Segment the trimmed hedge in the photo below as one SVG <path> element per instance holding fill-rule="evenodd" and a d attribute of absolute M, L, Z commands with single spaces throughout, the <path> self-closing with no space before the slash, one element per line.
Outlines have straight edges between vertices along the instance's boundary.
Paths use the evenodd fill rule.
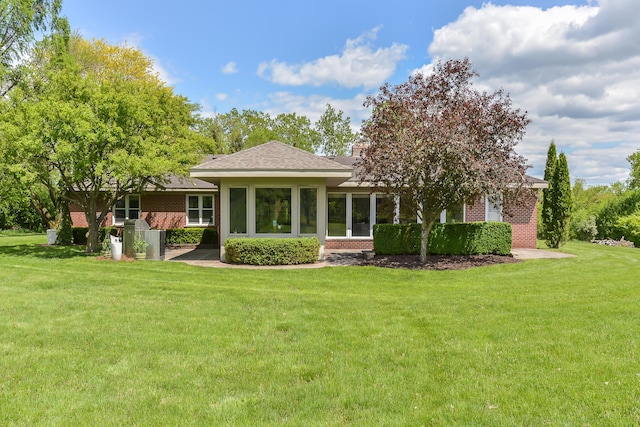
<path fill-rule="evenodd" d="M 166 229 L 165 243 L 168 245 L 194 244 L 203 245 L 210 245 L 217 246 L 218 242 L 218 234 L 216 228 L 178 228 L 174 229 Z"/>
<path fill-rule="evenodd" d="M 218 238 L 217 229 L 213 228 L 183 228 L 179 229 L 166 229 L 165 242 L 168 245 L 194 244 L 201 245 L 210 245 L 217 246 Z M 73 244 L 86 245 L 87 239 L 88 227 L 75 227 L 72 229 L 73 237 Z M 117 235 L 117 227 L 100 227 L 98 233 L 98 242 L 102 242 L 107 234 Z"/>
<path fill-rule="evenodd" d="M 511 224 L 503 222 L 470 222 L 472 223 L 434 224 L 429 237 L 428 253 L 436 255 L 465 255 L 488 254 L 507 255 L 511 254 L 512 232 Z M 421 224 L 380 224 L 374 226 L 374 249 L 377 254 L 385 255 L 398 254 L 420 254 Z"/>
<path fill-rule="evenodd" d="M 237 264 L 260 265 L 293 265 L 298 264 L 313 263 L 317 261 L 320 247 L 320 243 L 316 237 L 310 238 L 228 238 L 224 245 L 226 258 L 227 262 Z"/>

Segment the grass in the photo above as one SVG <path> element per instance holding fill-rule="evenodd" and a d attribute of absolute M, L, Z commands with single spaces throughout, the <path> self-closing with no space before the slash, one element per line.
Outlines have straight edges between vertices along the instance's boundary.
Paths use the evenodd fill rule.
<path fill-rule="evenodd" d="M 168 262 L 115 262 L 98 260 L 76 248 L 43 247 L 45 236 L 0 236 L 0 425 L 398 425 L 640 425 L 640 334 L 639 250 L 571 243 L 562 249 L 579 256 L 567 259 L 540 260 L 461 271 L 422 272 L 355 267 L 297 270 L 263 270 L 209 269 Z"/>

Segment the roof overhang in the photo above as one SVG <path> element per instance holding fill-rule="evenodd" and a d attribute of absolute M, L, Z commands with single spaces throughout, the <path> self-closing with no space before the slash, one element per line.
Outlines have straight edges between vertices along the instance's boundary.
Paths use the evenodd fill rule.
<path fill-rule="evenodd" d="M 353 171 L 349 170 L 295 170 L 286 169 L 268 170 L 245 169 L 237 170 L 220 170 L 192 169 L 190 173 L 191 177 L 205 180 L 225 178 L 342 178 L 346 180 L 351 179 Z"/>

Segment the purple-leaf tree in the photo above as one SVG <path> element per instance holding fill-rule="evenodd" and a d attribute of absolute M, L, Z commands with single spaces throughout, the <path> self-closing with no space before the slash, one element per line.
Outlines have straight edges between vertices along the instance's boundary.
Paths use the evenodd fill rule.
<path fill-rule="evenodd" d="M 430 75 L 416 74 L 411 76 L 407 82 L 394 86 L 386 84 L 380 88 L 380 93 L 367 97 L 364 106 L 372 108 L 372 116 L 362 125 L 361 134 L 366 145 L 358 162 L 365 180 L 370 180 L 412 207 L 421 221 L 421 260 L 426 263 L 429 233 L 443 210 L 463 203 L 472 204 L 484 195 L 497 196 L 509 201 L 504 207 L 520 205 L 532 192 L 522 190 L 526 184 L 526 160 L 513 149 L 523 137 L 529 120 L 525 112 L 512 108 L 512 100 L 501 89 L 491 93 L 481 92 L 472 87 L 471 79 L 479 74 L 473 69 L 469 58 L 436 63 Z"/>

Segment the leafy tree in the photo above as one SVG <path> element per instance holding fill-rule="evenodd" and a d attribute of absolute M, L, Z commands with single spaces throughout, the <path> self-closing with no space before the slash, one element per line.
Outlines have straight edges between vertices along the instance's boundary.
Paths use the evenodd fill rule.
<path fill-rule="evenodd" d="M 565 154 L 561 152 L 557 160 L 554 170 L 553 176 L 549 184 L 548 194 L 549 200 L 549 205 L 545 208 L 549 208 L 549 221 L 546 225 L 546 241 L 547 245 L 553 248 L 557 248 L 568 240 L 569 232 L 569 228 L 573 206 L 572 194 L 568 164 Z"/>
<path fill-rule="evenodd" d="M 65 28 L 69 27 L 65 19 L 58 16 L 63 0 L 0 0 L 0 96 L 5 96 L 20 80 L 24 69 L 17 66 L 21 58 L 28 50 L 34 41 L 36 33 L 52 28 Z"/>
<path fill-rule="evenodd" d="M 621 218 L 639 213 L 640 211 L 640 189 L 637 190 L 628 190 L 618 194 L 606 202 L 605 206 L 597 213 L 596 220 L 598 231 L 598 237 L 605 238 L 619 239 L 626 234 L 618 226 L 618 222 Z"/>
<path fill-rule="evenodd" d="M 328 103 L 327 108 L 320 118 L 315 124 L 315 129 L 318 134 L 319 142 L 318 150 L 326 155 L 333 156 L 343 156 L 347 154 L 351 145 L 356 138 L 356 134 L 351 130 L 350 117 L 343 117 L 343 111 L 337 111 Z"/>
<path fill-rule="evenodd" d="M 127 46 L 113 46 L 101 41 L 87 41 L 75 36 L 69 43 L 69 53 L 44 51 L 49 60 L 44 70 L 47 84 L 35 86 L 30 93 L 21 89 L 12 90 L 9 107 L 4 113 L 3 137 L 7 142 L 15 165 L 36 176 L 67 201 L 75 203 L 82 208 L 89 227 L 87 252 L 98 251 L 97 235 L 98 227 L 116 202 L 128 193 L 141 191 L 147 186 L 161 186 L 169 174 L 186 175 L 189 167 L 199 160 L 192 129 L 194 105 L 161 82 L 152 68 L 152 62 L 138 50 Z"/>
<path fill-rule="evenodd" d="M 628 181 L 628 185 L 630 189 L 640 189 L 640 149 L 634 153 L 628 156 L 627 160 L 630 164 L 631 168 L 630 177 Z"/>
<path fill-rule="evenodd" d="M 511 99 L 500 90 L 490 94 L 477 92 L 472 86 L 471 79 L 477 75 L 467 58 L 436 63 L 432 75 L 415 74 L 408 81 L 396 86 L 384 85 L 378 95 L 368 97 L 364 105 L 372 108 L 372 117 L 363 124 L 361 132 L 368 144 L 363 157 L 357 162 L 367 178 L 410 203 L 422 222 L 421 239 L 421 260 L 426 263 L 429 232 L 443 209 L 463 203 L 477 200 L 484 195 L 502 195 L 511 207 L 519 204 L 532 192 L 524 191 L 526 166 L 525 159 L 515 153 L 514 148 L 523 137 L 528 120 L 525 114 L 513 109 Z"/>

